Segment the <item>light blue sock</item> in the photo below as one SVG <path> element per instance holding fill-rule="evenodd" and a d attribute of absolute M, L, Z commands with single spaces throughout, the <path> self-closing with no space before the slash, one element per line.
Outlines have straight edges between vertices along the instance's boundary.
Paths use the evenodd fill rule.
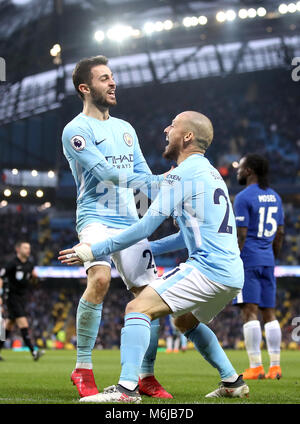
<path fill-rule="evenodd" d="M 213 367 L 217 368 L 220 374 L 222 380 L 232 376 L 237 373 L 236 372 L 224 351 L 219 343 L 217 338 L 211 329 L 201 322 L 197 327 L 193 329 L 188 331 L 184 334 L 187 338 L 193 342 L 196 348 L 202 355 Z"/>
<path fill-rule="evenodd" d="M 95 304 L 81 298 L 78 305 L 77 312 L 76 320 L 77 334 L 77 364 L 92 364 L 91 356 L 95 343 L 97 337 L 100 324 L 102 312 L 102 304 Z"/>
<path fill-rule="evenodd" d="M 151 324 L 150 319 L 147 315 L 139 313 L 130 313 L 125 315 L 124 319 L 125 323 L 121 333 L 121 362 L 122 368 L 119 382 L 128 381 L 133 382 L 137 385 L 141 365 L 150 341 L 150 328 Z"/>
<path fill-rule="evenodd" d="M 181 348 L 186 348 L 187 346 L 187 338 L 183 335 L 185 334 L 181 334 L 180 336 L 181 344 Z"/>
<path fill-rule="evenodd" d="M 160 326 L 159 319 L 158 319 L 151 321 L 150 336 L 150 342 L 142 363 L 140 371 L 140 377 L 142 374 L 153 375 L 154 375 L 154 367 L 157 351 L 158 344 L 159 330 Z"/>

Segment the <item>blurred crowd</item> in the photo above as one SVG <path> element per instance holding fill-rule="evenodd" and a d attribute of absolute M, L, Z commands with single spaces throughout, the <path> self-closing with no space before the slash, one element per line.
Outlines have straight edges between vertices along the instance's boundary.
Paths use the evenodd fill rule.
<path fill-rule="evenodd" d="M 262 154 L 270 160 L 270 184 L 283 188 L 278 194 L 285 195 L 285 187 L 292 189 L 295 184 L 300 183 L 300 110 L 298 106 L 300 85 L 293 82 L 288 71 L 276 70 L 237 75 L 199 80 L 120 90 L 118 97 L 118 105 L 112 114 L 130 122 L 137 131 L 142 150 L 152 171 L 158 175 L 171 167 L 161 156 L 166 144 L 163 131 L 177 114 L 185 110 L 196 110 L 202 112 L 212 120 L 214 128 L 214 140 L 206 155 L 213 165 L 217 167 L 228 185 L 231 195 L 239 191 L 236 180 L 236 164 L 245 153 L 254 152 Z M 0 209 L 0 267 L 13 254 L 15 242 L 20 239 L 30 241 L 35 264 L 59 266 L 56 255 L 60 249 L 70 247 L 78 242 L 75 226 L 75 211 L 55 211 L 54 207 L 47 211 L 39 212 L 35 207 L 16 205 Z M 33 335 L 44 344 L 51 338 L 56 338 L 61 331 L 66 331 L 65 337 L 72 346 L 76 344 L 74 319 L 80 293 L 73 290 L 69 291 L 45 290 L 42 285 L 30 294 L 28 312 L 31 318 Z M 131 296 L 125 289 L 121 291 L 111 291 L 105 300 L 101 327 L 96 346 L 100 348 L 118 348 L 124 308 Z M 298 194 L 294 190 L 294 195 L 284 202 L 285 218 L 285 236 L 282 251 L 276 264 L 289 265 L 298 265 L 300 260 L 300 213 Z M 225 347 L 237 347 L 242 338 L 242 325 L 238 308 L 229 306 L 210 324 Z M 290 318 L 299 312 L 300 295 L 290 300 L 288 292 L 278 292 L 278 318 L 283 324 L 283 341 L 288 344 L 290 337 Z M 185 260 L 188 253 L 184 250 L 155 258 L 158 266 L 172 267 Z M 178 230 L 170 217 L 155 232 L 149 240 L 159 239 Z"/>
<path fill-rule="evenodd" d="M 178 84 L 164 84 L 156 87 L 146 86 L 137 89 L 119 93 L 119 103 L 115 115 L 129 121 L 137 131 L 142 149 L 153 172 L 164 171 L 169 168 L 169 163 L 160 157 L 166 145 L 165 137 L 163 131 L 177 114 L 185 110 L 196 110 L 208 116 L 212 121 L 214 128 L 214 140 L 207 152 L 207 156 L 215 166 L 219 169 L 229 186 L 236 184 L 236 174 L 232 164 L 248 152 L 264 154 L 270 161 L 272 183 L 295 183 L 300 181 L 300 110 L 298 106 L 298 100 L 300 93 L 300 86 L 293 82 L 288 71 L 279 70 L 277 71 L 266 71 L 208 79 L 182 82 Z M 139 108 L 135 107 L 138 98 L 148 100 L 139 103 Z"/>
<path fill-rule="evenodd" d="M 82 293 L 78 288 L 53 289 L 44 286 L 42 281 L 37 288 L 33 288 L 28 294 L 27 312 L 29 319 L 31 336 L 35 339 L 37 346 L 45 348 L 59 348 L 76 349 L 76 335 L 75 322 L 77 305 Z M 114 288 L 114 281 L 104 301 L 101 324 L 94 349 L 119 349 L 120 343 L 120 335 L 123 324 L 125 305 L 132 299 L 132 295 L 125 288 Z M 237 349 L 244 348 L 242 322 L 239 308 L 230 304 L 209 324 L 224 348 Z M 276 314 L 282 329 L 282 348 L 295 348 L 295 343 L 292 338 L 292 332 L 294 328 L 292 324 L 293 318 L 299 316 L 300 298 L 300 291 L 296 294 L 279 288 L 277 295 L 277 307 Z M 160 346 L 165 346 L 166 333 L 165 329 L 166 321 L 162 317 L 160 332 Z M 11 347 L 14 340 L 21 339 L 16 330 L 11 341 L 6 342 L 6 347 Z"/>
<path fill-rule="evenodd" d="M 17 240 L 28 240 L 32 246 L 32 254 L 35 265 L 46 266 L 59 266 L 61 265 L 57 258 L 58 253 L 60 249 L 71 247 L 78 243 L 77 234 L 75 230 L 75 221 L 67 216 L 66 218 L 60 217 L 59 219 L 55 218 L 55 209 L 51 213 L 34 211 L 13 207 L 6 211 L 1 211 L 0 218 L 0 229 L 2 236 L 0 239 L 0 265 L 4 265 L 7 260 L 14 254 L 14 246 Z M 283 204 L 285 215 L 285 233 L 283 246 L 279 257 L 276 261 L 277 265 L 298 265 L 300 261 L 300 209 L 291 203 Z M 156 257 L 157 266 L 172 267 L 187 259 L 187 250 L 180 250 L 180 251 L 167 254 Z M 178 231 L 178 229 L 172 218 L 168 218 L 148 239 L 155 240 L 162 238 Z"/>

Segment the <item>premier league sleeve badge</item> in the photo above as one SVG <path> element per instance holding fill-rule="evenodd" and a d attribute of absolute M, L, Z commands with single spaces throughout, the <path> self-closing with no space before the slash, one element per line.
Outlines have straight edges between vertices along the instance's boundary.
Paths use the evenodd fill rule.
<path fill-rule="evenodd" d="M 86 145 L 86 141 L 82 136 L 78 135 L 76 135 L 71 138 L 70 142 L 74 150 L 79 151 L 83 150 L 84 149 Z"/>

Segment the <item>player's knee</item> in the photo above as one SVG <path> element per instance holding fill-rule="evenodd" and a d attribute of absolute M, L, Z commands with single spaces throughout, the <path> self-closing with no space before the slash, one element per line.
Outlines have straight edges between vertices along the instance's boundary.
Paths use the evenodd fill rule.
<path fill-rule="evenodd" d="M 277 319 L 276 317 L 275 310 L 272 308 L 261 308 L 262 315 L 264 323 L 267 323 L 273 321 Z"/>
<path fill-rule="evenodd" d="M 156 316 L 151 305 L 147 306 L 144 302 L 140 302 L 138 298 L 135 298 L 127 304 L 125 311 L 125 314 L 134 313 L 138 313 L 147 315 L 152 320 L 156 318 Z"/>
<path fill-rule="evenodd" d="M 137 313 L 142 313 L 139 306 L 139 303 L 136 298 L 135 298 L 127 304 L 125 311 L 126 314 L 130 313 L 139 312 Z"/>
<path fill-rule="evenodd" d="M 88 283 L 87 290 L 91 296 L 95 298 L 95 303 L 100 303 L 103 299 L 107 292 L 109 288 L 110 282 L 110 273 L 102 270 L 93 270 L 89 270 L 88 279 Z"/>
<path fill-rule="evenodd" d="M 249 322 L 247 321 L 257 320 L 258 312 L 258 306 L 255 304 L 244 304 L 242 308 L 242 318 L 244 323 Z"/>
<path fill-rule="evenodd" d="M 199 322 L 191 313 L 187 313 L 187 314 L 181 316 L 174 319 L 174 324 L 177 330 L 184 334 L 186 332 L 190 330 L 199 324 Z"/>

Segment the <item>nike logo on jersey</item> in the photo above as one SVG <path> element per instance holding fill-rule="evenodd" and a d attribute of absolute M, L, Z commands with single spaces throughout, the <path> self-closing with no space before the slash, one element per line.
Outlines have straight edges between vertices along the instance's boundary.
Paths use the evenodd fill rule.
<path fill-rule="evenodd" d="M 102 142 L 106 140 L 106 138 L 104 138 L 104 139 L 99 141 L 95 141 L 95 144 L 98 145 L 102 143 Z"/>

